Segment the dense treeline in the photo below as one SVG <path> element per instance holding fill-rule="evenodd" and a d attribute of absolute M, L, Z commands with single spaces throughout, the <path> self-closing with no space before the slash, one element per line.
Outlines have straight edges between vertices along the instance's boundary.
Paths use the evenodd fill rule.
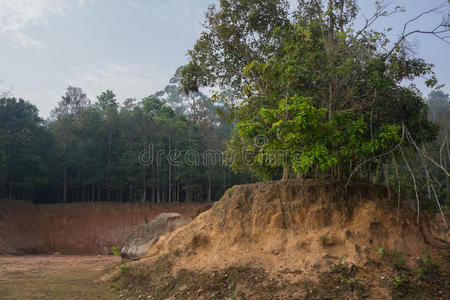
<path fill-rule="evenodd" d="M 127 99 L 120 105 L 112 91 L 103 92 L 95 102 L 91 102 L 81 88 L 69 87 L 47 121 L 41 119 L 35 106 L 21 99 L 7 98 L 0 99 L 0 198 L 32 199 L 37 202 L 113 201 L 172 202 L 195 201 L 213 201 L 218 199 L 227 188 L 235 184 L 252 181 L 252 176 L 244 174 L 232 174 L 229 168 L 222 163 L 220 154 L 232 129 L 231 125 L 218 120 L 214 113 L 218 105 L 211 105 L 204 94 L 199 92 L 188 96 L 177 90 L 178 73 L 164 89 L 141 100 Z"/>

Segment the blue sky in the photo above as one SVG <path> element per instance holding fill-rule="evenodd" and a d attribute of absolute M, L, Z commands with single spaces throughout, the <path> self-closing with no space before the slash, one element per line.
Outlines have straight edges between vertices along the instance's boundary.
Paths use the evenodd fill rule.
<path fill-rule="evenodd" d="M 0 0 L 0 82 L 0 89 L 12 89 L 14 96 L 24 98 L 37 106 L 43 116 L 47 116 L 57 103 L 69 85 L 82 87 L 92 101 L 105 89 L 112 89 L 121 101 L 129 97 L 141 98 L 163 88 L 178 67 L 187 61 L 186 51 L 193 46 L 202 29 L 201 25 L 207 6 L 215 0 Z M 441 83 L 450 84 L 450 45 L 430 36 L 416 36 L 409 40 L 416 44 L 417 55 L 436 65 L 435 70 Z M 406 21 L 420 12 L 441 4 L 443 0 L 393 0 L 394 5 L 402 5 L 408 10 L 405 14 L 392 16 L 375 24 L 375 28 L 394 27 L 393 37 L 399 34 L 400 29 Z M 428 28 L 439 21 L 440 15 L 429 15 L 411 25 L 411 29 Z M 374 1 L 358 1 L 362 10 L 368 17 L 374 8 Z M 421 81 L 417 81 L 418 86 L 426 95 L 428 91 Z M 444 90 L 449 93 L 449 87 L 445 86 Z"/>

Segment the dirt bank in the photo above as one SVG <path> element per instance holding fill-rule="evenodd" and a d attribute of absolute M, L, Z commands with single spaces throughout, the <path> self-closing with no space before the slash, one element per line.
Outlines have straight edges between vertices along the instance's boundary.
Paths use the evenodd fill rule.
<path fill-rule="evenodd" d="M 204 209 L 205 205 L 181 204 L 160 205 L 143 203 L 84 203 L 62 204 L 44 204 L 36 205 L 29 202 L 13 200 L 0 200 L 0 254 L 14 254 L 47 253 L 59 252 L 63 254 L 108 254 L 113 246 L 121 247 L 127 235 L 137 227 L 150 221 L 162 212 L 176 212 L 189 219 L 195 216 L 199 210 Z"/>
<path fill-rule="evenodd" d="M 383 186 L 364 184 L 354 184 L 346 190 L 341 186 L 317 181 L 300 182 L 296 181 L 253 184 L 233 187 L 208 211 L 198 217 L 188 225 L 159 240 L 147 255 L 151 257 L 176 253 L 182 253 L 177 257 L 178 263 L 188 268 L 221 268 L 237 263 L 241 264 L 251 262 L 270 268 L 283 269 L 289 267 L 305 271 L 341 257 L 357 266 L 363 264 L 381 248 L 388 250 L 401 250 L 417 257 L 426 246 L 424 238 L 414 220 L 414 215 L 407 208 L 397 212 L 392 204 L 388 202 L 387 191 Z"/>
<path fill-rule="evenodd" d="M 448 244 L 442 241 L 438 252 L 432 252 L 436 248 L 430 248 L 431 235 L 424 237 L 423 230 L 416 224 L 414 214 L 404 206 L 399 212 L 394 201 L 390 201 L 386 190 L 383 186 L 360 183 L 345 188 L 329 181 L 293 181 L 269 182 L 233 187 L 209 210 L 200 215 L 188 224 L 161 238 L 140 261 L 129 264 L 130 272 L 112 278 L 124 286 L 134 286 L 135 295 L 148 294 L 155 299 L 178 297 L 192 299 L 206 299 L 219 296 L 244 299 L 274 298 L 281 299 L 387 299 L 402 295 L 422 295 L 423 300 L 450 293 L 448 282 Z M 167 286 L 172 286 L 168 293 Z"/>

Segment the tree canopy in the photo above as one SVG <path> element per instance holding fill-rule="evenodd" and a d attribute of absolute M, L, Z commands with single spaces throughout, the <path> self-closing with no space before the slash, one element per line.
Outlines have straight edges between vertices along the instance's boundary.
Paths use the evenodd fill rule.
<path fill-rule="evenodd" d="M 231 159 L 235 169 L 250 169 L 262 177 L 269 178 L 275 174 L 279 168 L 291 169 L 299 176 L 316 178 L 326 176 L 341 180 L 350 177 L 356 166 L 374 157 L 379 157 L 401 144 L 406 147 L 411 146 L 405 140 L 405 129 L 409 132 L 411 138 L 419 144 L 432 140 L 436 137 L 437 129 L 428 119 L 426 104 L 414 85 L 406 86 L 402 83 L 423 76 L 429 76 L 427 84 L 431 87 L 436 85 L 431 66 L 422 59 L 410 56 L 404 47 L 397 44 L 390 50 L 385 50 L 390 44 L 385 34 L 368 28 L 356 29 L 353 23 L 358 11 L 355 1 L 300 1 L 294 15 L 290 18 L 286 1 L 263 1 L 223 0 L 218 8 L 212 6 L 209 10 L 206 19 L 205 31 L 189 53 L 191 60 L 183 75 L 181 82 L 186 90 L 195 90 L 200 86 L 231 85 L 240 97 L 239 102 L 233 106 L 238 132 L 230 146 L 229 152 L 238 153 L 244 148 L 247 155 L 253 156 L 252 164 L 242 165 L 242 159 Z M 381 160 L 377 160 L 375 164 L 367 164 L 366 174 L 370 174 Z M 255 139 L 263 135 L 266 141 L 263 145 L 255 144 Z M 358 172 L 359 178 L 365 178 L 364 174 Z"/>
<path fill-rule="evenodd" d="M 221 0 L 218 5 L 209 8 L 205 21 L 205 29 L 189 53 L 190 61 L 182 73 L 180 84 L 187 93 L 206 86 L 215 89 L 228 85 L 233 91 L 233 97 L 223 98 L 218 90 L 212 99 L 222 99 L 229 110 L 237 130 L 227 147 L 228 161 L 235 171 L 248 170 L 265 179 L 298 177 L 303 178 L 323 178 L 348 184 L 353 180 L 359 180 L 389 184 L 396 180 L 391 177 L 395 169 L 398 189 L 411 187 L 417 201 L 416 210 L 420 211 L 419 198 L 421 187 L 428 189 L 428 200 L 434 198 L 439 207 L 439 198 L 449 198 L 447 193 L 437 196 L 436 190 L 443 191 L 443 181 L 448 186 L 449 173 L 445 164 L 448 159 L 443 153 L 447 144 L 445 131 L 439 154 L 428 150 L 439 134 L 439 125 L 430 121 L 427 103 L 414 83 L 414 79 L 425 78 L 425 84 L 430 88 L 440 88 L 433 71 L 433 65 L 414 55 L 407 43 L 408 37 L 414 34 L 430 34 L 443 40 L 448 39 L 448 18 L 437 19 L 433 31 L 417 30 L 408 31 L 409 25 L 426 14 L 437 12 L 448 3 L 420 14 L 406 23 L 398 40 L 391 41 L 386 37 L 391 28 L 376 32 L 371 26 L 378 19 L 405 11 L 400 5 L 389 9 L 389 2 L 375 1 L 375 12 L 359 29 L 355 25 L 360 10 L 355 0 L 299 1 L 297 7 L 290 9 L 286 1 Z M 444 105 L 442 92 L 434 91 L 429 103 L 435 106 Z M 415 173 L 413 159 L 419 161 L 424 173 Z M 443 176 L 431 175 L 435 170 L 441 172 Z M 432 118 L 441 120 L 446 117 L 432 115 Z"/>

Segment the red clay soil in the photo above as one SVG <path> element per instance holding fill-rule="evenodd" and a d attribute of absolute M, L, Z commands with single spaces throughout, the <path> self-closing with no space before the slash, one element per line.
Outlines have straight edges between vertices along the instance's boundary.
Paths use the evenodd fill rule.
<path fill-rule="evenodd" d="M 187 219 L 195 217 L 198 213 L 210 207 L 204 204 L 169 204 L 133 203 L 83 203 L 61 204 L 42 204 L 36 205 L 30 202 L 14 200 L 0 200 L 0 254 L 58 253 L 65 254 L 107 254 L 111 252 L 112 247 L 121 247 L 127 235 L 137 227 L 150 221 L 163 212 L 177 212 Z"/>

